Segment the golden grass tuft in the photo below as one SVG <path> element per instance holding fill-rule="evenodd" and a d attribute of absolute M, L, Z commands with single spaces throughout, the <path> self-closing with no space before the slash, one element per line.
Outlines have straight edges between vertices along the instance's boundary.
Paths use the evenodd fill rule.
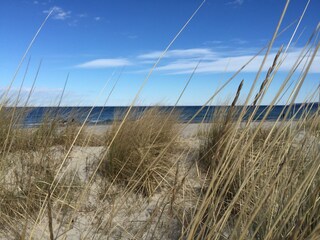
<path fill-rule="evenodd" d="M 148 196 L 155 192 L 159 185 L 168 184 L 172 178 L 170 171 L 173 165 L 171 157 L 176 151 L 176 142 L 174 138 L 176 131 L 177 116 L 173 114 L 169 114 L 157 108 L 147 109 L 136 121 L 137 113 L 133 113 L 130 119 L 125 122 L 110 146 L 107 146 L 107 154 L 101 167 L 100 172 L 111 180 L 126 185 L 130 188 L 134 188 L 136 191 Z M 113 139 L 119 127 L 119 123 L 115 122 L 112 126 L 108 136 L 110 140 Z"/>
<path fill-rule="evenodd" d="M 210 156 L 208 163 L 213 171 L 208 174 L 206 192 L 201 200 L 196 216 L 189 227 L 193 226 L 192 238 L 205 239 L 219 236 L 231 239 L 241 238 L 266 239 L 303 239 L 314 234 L 320 223 L 319 215 L 320 211 L 320 202 L 316 199 L 320 196 L 319 188 L 320 174 L 319 169 L 313 169 L 319 159 L 317 142 L 312 142 L 312 137 L 303 133 L 300 128 L 288 123 L 278 127 L 274 125 L 262 127 L 247 126 L 243 128 L 234 129 L 235 134 L 221 134 L 224 125 L 213 122 L 205 143 L 205 147 L 200 148 L 200 156 L 206 153 Z M 211 161 L 220 161 L 213 165 Z M 244 152 L 244 146 L 249 148 Z"/>
<path fill-rule="evenodd" d="M 41 206 L 44 202 L 49 191 L 52 182 L 63 157 L 58 149 L 42 149 L 41 151 L 35 152 L 26 152 L 12 153 L 8 158 L 7 166 L 2 165 L 3 168 L 0 192 L 0 223 L 2 230 L 6 229 L 10 229 L 10 225 L 15 222 L 20 223 L 15 225 L 15 230 L 22 229 L 23 224 L 27 221 L 32 222 L 39 213 Z M 53 204 L 55 210 L 61 209 L 66 215 L 76 197 L 81 186 L 79 179 L 75 173 L 71 172 L 62 177 L 50 200 Z"/>

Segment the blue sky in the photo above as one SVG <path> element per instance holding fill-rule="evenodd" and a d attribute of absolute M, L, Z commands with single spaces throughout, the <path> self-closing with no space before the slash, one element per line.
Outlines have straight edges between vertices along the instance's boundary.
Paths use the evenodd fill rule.
<path fill-rule="evenodd" d="M 150 69 L 162 52 L 203 0 L 108 0 L 3 0 L 0 4 L 0 90 L 4 91 L 11 80 L 21 58 L 32 38 L 50 10 L 55 9 L 28 54 L 10 92 L 13 96 L 19 88 L 28 58 L 31 57 L 30 66 L 23 88 L 25 94 L 29 91 L 40 60 L 43 62 L 31 102 L 35 105 L 55 105 L 63 87 L 67 74 L 70 73 L 65 96 L 61 105 L 103 105 L 115 82 L 118 82 L 106 105 L 126 105 L 130 104 Z M 174 104 L 196 64 L 203 59 L 179 104 L 184 105 L 202 105 L 214 92 L 219 87 L 253 55 L 269 42 L 273 34 L 285 4 L 285 0 L 207 0 L 200 10 L 168 51 L 142 91 L 137 104 L 143 105 L 158 104 Z M 261 104 L 268 104 L 271 100 L 296 59 L 302 48 L 320 20 L 320 1 L 312 0 L 302 20 L 285 61 L 281 67 Z M 223 104 L 232 98 L 240 81 L 244 78 L 245 84 L 240 99 L 244 100 L 263 58 L 262 55 L 249 65 L 214 99 L 213 104 Z M 319 84 L 320 74 L 320 57 L 318 53 L 296 102 L 304 101 Z M 303 0 L 292 0 L 290 4 L 282 25 L 281 30 L 300 17 L 307 2 Z M 282 44 L 286 46 L 296 26 L 296 22 L 277 39 L 264 69 L 268 69 L 278 49 Z M 257 88 L 265 75 L 265 71 L 259 80 Z M 285 98 L 278 103 L 285 103 Z M 297 79 L 298 73 L 292 79 Z"/>

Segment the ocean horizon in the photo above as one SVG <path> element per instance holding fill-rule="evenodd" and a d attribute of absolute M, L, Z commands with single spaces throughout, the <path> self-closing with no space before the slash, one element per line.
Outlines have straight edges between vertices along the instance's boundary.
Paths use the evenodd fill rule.
<path fill-rule="evenodd" d="M 16 108 L 26 112 L 22 121 L 24 126 L 32 126 L 41 124 L 45 116 L 56 117 L 62 121 L 67 121 L 71 119 L 74 121 L 81 122 L 85 121 L 86 117 L 89 115 L 87 122 L 89 124 L 108 124 L 116 120 L 121 121 L 124 115 L 129 108 L 129 106 L 67 106 L 63 106 L 59 107 L 55 106 L 40 106 L 36 107 L 18 107 Z M 158 107 L 164 111 L 174 111 L 178 116 L 180 122 L 185 123 L 190 121 L 193 123 L 210 122 L 214 117 L 214 112 L 220 109 L 231 107 L 219 105 L 201 107 L 203 106 L 156 106 L 133 106 L 132 110 L 137 118 L 143 111 L 153 107 Z M 297 120 L 307 113 L 311 114 L 317 111 L 319 107 L 319 103 L 296 103 L 298 104 L 293 104 L 291 109 L 289 105 L 274 105 L 266 118 L 267 121 L 273 121 L 279 118 L 282 119 L 289 110 L 288 117 Z M 270 105 L 259 105 L 254 116 L 254 121 L 260 121 L 265 117 L 265 113 L 269 106 Z M 253 106 L 247 106 L 247 112 L 243 118 L 244 122 L 252 113 L 255 107 Z M 239 113 L 244 106 L 239 105 L 235 108 Z"/>

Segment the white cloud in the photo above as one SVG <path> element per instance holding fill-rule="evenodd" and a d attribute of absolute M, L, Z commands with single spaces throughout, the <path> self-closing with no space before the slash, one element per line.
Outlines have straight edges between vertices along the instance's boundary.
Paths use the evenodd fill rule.
<path fill-rule="evenodd" d="M 101 19 L 101 17 L 97 16 L 98 17 L 94 17 L 95 22 L 96 21 L 100 21 Z"/>
<path fill-rule="evenodd" d="M 192 48 L 190 49 L 182 49 L 170 50 L 165 54 L 164 58 L 212 58 L 216 57 L 216 53 L 211 50 L 212 49 L 204 48 Z M 156 59 L 160 57 L 163 52 L 161 51 L 155 51 L 149 53 L 143 54 L 138 56 L 138 58 L 143 59 Z"/>
<path fill-rule="evenodd" d="M 132 65 L 132 63 L 128 60 L 125 58 L 117 58 L 113 59 L 97 59 L 80 64 L 75 67 L 82 68 L 106 68 L 115 67 Z"/>
<path fill-rule="evenodd" d="M 215 60 L 205 61 L 201 62 L 197 70 L 198 73 L 210 73 L 223 72 L 225 71 L 230 72 L 234 72 L 238 71 L 241 67 L 253 57 L 253 55 L 243 55 L 241 56 L 221 57 Z M 166 72 L 170 74 L 182 74 L 191 73 L 198 62 L 191 59 L 187 60 L 178 60 L 159 67 L 157 69 L 158 71 L 162 71 Z M 289 52 L 285 60 L 280 67 L 279 71 L 287 71 L 291 70 L 294 64 L 299 56 L 301 50 L 296 50 Z M 263 55 L 259 55 L 241 71 L 244 72 L 257 72 L 259 69 L 262 61 L 264 57 Z M 319 64 L 320 66 L 320 56 L 318 55 L 314 60 L 310 69 L 310 73 L 320 73 Z M 268 57 L 263 70 L 266 71 L 271 66 L 276 53 L 271 53 Z M 304 59 L 297 70 L 301 70 L 303 65 L 307 59 Z M 228 67 L 226 70 L 226 65 Z"/>
<path fill-rule="evenodd" d="M 33 1 L 34 4 L 39 4 L 39 2 L 37 1 Z"/>
<path fill-rule="evenodd" d="M 60 7 L 56 6 L 54 8 L 53 6 L 53 11 L 51 17 L 52 19 L 57 20 L 64 20 L 71 17 L 71 11 L 66 11 Z M 44 14 L 48 14 L 52 9 L 50 10 L 44 10 L 43 12 Z"/>
<path fill-rule="evenodd" d="M 170 50 L 165 58 L 156 69 L 156 71 L 168 74 L 187 74 L 192 72 L 194 68 L 198 63 L 201 58 L 202 61 L 197 69 L 197 73 L 204 73 L 233 72 L 237 71 L 247 62 L 251 59 L 258 50 L 254 51 L 251 47 L 247 49 L 243 48 L 239 49 L 227 50 L 220 52 L 216 52 L 211 49 L 205 48 L 192 48 L 190 49 L 182 49 Z M 77 65 L 78 68 L 108 68 L 113 67 L 133 65 L 134 59 L 130 60 L 127 58 L 113 58 L 109 59 L 97 59 Z M 160 51 L 156 51 L 136 56 L 136 66 L 144 67 L 154 63 L 161 53 Z M 302 49 L 296 48 L 287 53 L 287 57 L 280 67 L 279 71 L 289 71 L 291 69 L 298 58 Z M 259 55 L 246 66 L 241 72 L 257 72 L 259 69 L 265 55 Z M 320 54 L 317 55 L 310 69 L 310 73 L 320 73 Z M 265 72 L 272 65 L 276 52 L 272 52 L 268 57 L 263 69 Z M 299 66 L 298 70 L 302 70 L 303 63 Z M 144 72 L 146 69 L 141 69 L 136 72 Z"/>

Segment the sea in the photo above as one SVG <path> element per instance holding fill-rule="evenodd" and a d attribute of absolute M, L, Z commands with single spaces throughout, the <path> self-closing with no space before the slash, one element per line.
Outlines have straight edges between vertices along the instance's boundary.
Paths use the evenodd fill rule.
<path fill-rule="evenodd" d="M 114 107 L 110 106 L 102 107 L 96 106 L 98 107 L 38 107 L 18 108 L 25 113 L 22 122 L 23 126 L 30 127 L 40 125 L 44 118 L 57 118 L 63 122 L 70 121 L 82 122 L 85 121 L 89 124 L 108 124 L 114 121 L 121 121 L 126 112 L 128 111 L 129 107 Z M 178 116 L 181 123 L 189 122 L 193 123 L 210 122 L 214 118 L 216 113 L 223 109 L 228 109 L 228 106 L 208 106 L 204 107 L 200 106 L 159 106 L 158 108 L 162 111 L 168 111 L 166 112 L 174 111 Z M 279 105 L 273 106 L 270 113 L 266 117 L 266 121 L 271 121 L 283 118 L 289 110 L 288 118 L 298 119 L 304 116 L 306 113 L 311 114 L 315 113 L 319 108 L 319 103 L 311 103 L 307 104 L 293 104 L 291 108 L 285 105 Z M 255 121 L 259 121 L 263 119 L 269 106 L 258 106 L 254 118 Z M 135 117 L 139 117 L 142 113 L 150 108 L 149 106 L 136 106 L 131 109 Z M 246 113 L 243 119 L 245 121 L 251 115 L 255 108 L 252 106 L 246 106 Z M 236 106 L 236 112 L 240 112 L 245 106 Z"/>

